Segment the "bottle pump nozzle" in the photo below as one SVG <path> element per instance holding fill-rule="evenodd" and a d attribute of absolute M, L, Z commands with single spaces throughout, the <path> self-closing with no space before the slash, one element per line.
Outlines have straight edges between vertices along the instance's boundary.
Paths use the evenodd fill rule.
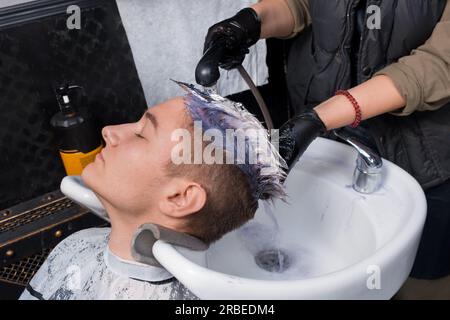
<path fill-rule="evenodd" d="M 73 113 L 75 113 L 75 111 L 72 106 L 70 101 L 69 92 L 73 90 L 81 90 L 84 94 L 84 88 L 80 86 L 76 85 L 62 85 L 64 86 L 57 87 L 55 90 L 59 107 L 62 112 L 66 115 Z"/>

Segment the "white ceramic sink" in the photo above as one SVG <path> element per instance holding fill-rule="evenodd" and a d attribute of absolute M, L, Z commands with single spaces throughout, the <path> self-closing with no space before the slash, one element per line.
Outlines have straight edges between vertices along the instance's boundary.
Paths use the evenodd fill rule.
<path fill-rule="evenodd" d="M 384 178 L 382 188 L 373 194 L 364 195 L 352 190 L 352 177 L 355 166 L 356 152 L 349 146 L 330 140 L 318 138 L 311 145 L 291 172 L 286 182 L 291 204 L 276 202 L 274 211 L 279 227 L 277 232 L 274 222 L 261 204 L 255 218 L 241 228 L 226 235 L 204 252 L 196 252 L 160 241 L 155 242 L 153 253 L 161 264 L 198 297 L 205 299 L 389 299 L 396 293 L 408 276 L 412 267 L 426 215 L 426 201 L 421 187 L 410 175 L 389 161 L 384 160 Z M 254 257 L 273 248 L 280 248 L 286 255 L 286 270 L 282 272 L 269 272 L 259 267 Z M 73 196 L 73 177 L 67 177 L 61 187 L 63 193 L 81 203 L 91 196 L 88 190 L 76 189 L 81 192 L 86 196 Z M 102 215 L 97 202 L 93 210 Z M 96 203 L 89 200 L 86 206 Z"/>

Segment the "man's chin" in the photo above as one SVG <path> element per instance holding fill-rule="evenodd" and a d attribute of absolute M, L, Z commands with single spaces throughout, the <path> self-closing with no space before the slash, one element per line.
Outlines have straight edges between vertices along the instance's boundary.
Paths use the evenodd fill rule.
<path fill-rule="evenodd" d="M 81 178 L 86 186 L 93 190 L 95 190 L 95 181 L 98 180 L 98 176 L 96 179 L 96 172 L 94 163 L 89 163 L 84 169 L 81 174 Z"/>
<path fill-rule="evenodd" d="M 93 191 L 102 204 L 104 206 L 106 205 L 105 204 L 104 200 L 100 194 L 100 189 L 101 180 L 96 169 L 94 164 L 92 163 L 88 165 L 87 165 L 80 175 L 82 180 L 86 187 L 87 187 Z"/>

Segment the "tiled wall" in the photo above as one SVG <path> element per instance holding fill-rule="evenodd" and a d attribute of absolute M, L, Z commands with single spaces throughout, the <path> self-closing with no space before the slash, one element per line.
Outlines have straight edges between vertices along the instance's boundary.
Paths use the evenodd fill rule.
<path fill-rule="evenodd" d="M 65 82 L 84 86 L 87 97 L 76 100 L 82 111 L 91 114 L 95 119 L 99 129 L 108 124 L 136 121 L 142 114 L 146 108 L 145 100 L 124 29 L 114 0 L 88 1 L 95 6 L 83 9 L 82 30 L 68 30 L 66 26 L 67 15 L 65 12 L 36 20 L 0 28 L 0 209 L 4 209 L 18 203 L 59 188 L 60 181 L 65 174 L 58 152 L 55 136 L 50 125 L 51 116 L 58 111 L 53 88 Z"/>

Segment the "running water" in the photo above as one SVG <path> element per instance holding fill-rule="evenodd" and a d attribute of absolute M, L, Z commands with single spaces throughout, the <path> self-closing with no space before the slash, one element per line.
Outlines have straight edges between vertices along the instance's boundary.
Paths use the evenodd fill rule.
<path fill-rule="evenodd" d="M 274 231 L 272 234 L 272 243 L 276 246 L 271 249 L 275 250 L 277 258 L 278 261 L 274 261 L 275 265 L 278 266 L 278 270 L 273 270 L 276 272 L 283 272 L 285 269 L 284 261 L 287 257 L 286 255 L 282 253 L 279 246 L 277 244 L 280 242 L 277 239 L 279 235 L 279 225 L 277 220 L 275 216 L 272 204 L 271 204 L 266 201 L 263 202 L 265 212 L 272 222 L 273 224 Z"/>
<path fill-rule="evenodd" d="M 213 95 L 218 95 L 218 87 L 216 82 L 215 84 L 209 87 L 203 87 L 203 91 L 208 94 Z"/>
<path fill-rule="evenodd" d="M 291 263 L 290 262 L 289 255 L 280 247 L 280 228 L 274 213 L 273 205 L 264 200 L 263 203 L 264 211 L 268 219 L 268 223 L 264 224 L 256 221 L 251 221 L 238 230 L 239 237 L 244 245 L 250 252 L 253 255 L 255 263 L 262 269 L 274 273 L 281 273 L 288 269 Z"/>

